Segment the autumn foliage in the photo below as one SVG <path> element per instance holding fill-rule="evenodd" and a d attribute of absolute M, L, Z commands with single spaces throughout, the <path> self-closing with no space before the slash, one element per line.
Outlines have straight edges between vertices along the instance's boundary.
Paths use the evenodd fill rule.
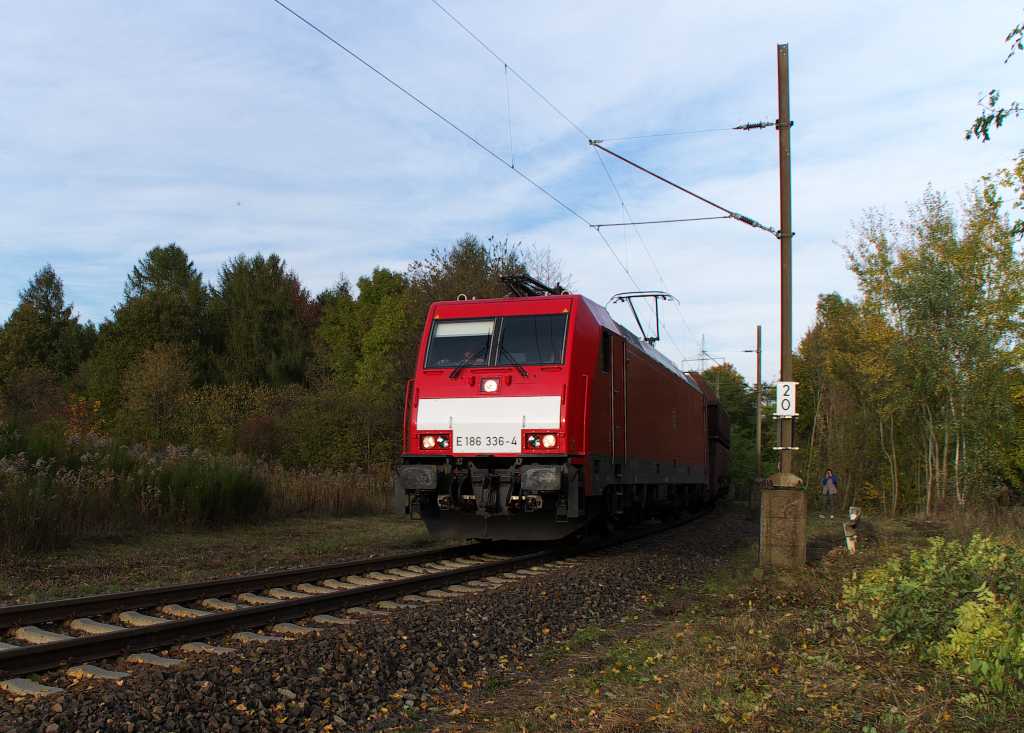
<path fill-rule="evenodd" d="M 812 487 L 829 466 L 838 474 L 846 503 L 870 506 L 891 514 L 907 509 L 927 511 L 975 503 L 996 506 L 1019 499 L 1024 480 L 1021 446 L 1024 442 L 1024 375 L 1019 358 L 1024 325 L 1024 266 L 1010 226 L 991 187 L 970 190 L 958 206 L 930 188 L 900 223 L 878 211 L 868 211 L 845 248 L 849 266 L 858 279 L 859 297 L 851 301 L 835 293 L 819 297 L 816 322 L 801 341 L 794 370 L 804 395 L 798 427 L 802 447 L 798 464 Z"/>

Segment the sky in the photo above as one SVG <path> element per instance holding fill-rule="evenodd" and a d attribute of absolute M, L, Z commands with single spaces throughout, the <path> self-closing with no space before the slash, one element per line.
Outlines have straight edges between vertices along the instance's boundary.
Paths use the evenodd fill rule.
<path fill-rule="evenodd" d="M 756 328 L 763 325 L 764 379 L 771 382 L 779 373 L 779 243 L 772 235 L 730 219 L 595 229 L 596 224 L 718 216 L 722 213 L 592 148 L 589 138 L 724 207 L 772 227 L 779 227 L 778 132 L 727 128 L 778 117 L 776 44 L 789 43 L 792 129 L 794 342 L 811 326 L 819 293 L 858 294 L 841 249 L 868 208 L 881 208 L 899 219 L 930 185 L 955 199 L 980 177 L 1008 164 L 1021 146 L 1024 121 L 1012 120 L 987 144 L 964 141 L 980 93 L 997 87 L 1006 101 L 1024 98 L 1024 54 L 1007 62 L 1006 34 L 1024 18 L 1014 2 L 731 2 L 593 0 L 585 5 L 563 2 L 478 3 L 465 0 L 285 1 L 289 7 L 389 79 L 393 85 L 273 0 L 81 3 L 40 0 L 6 4 L 0 41 L 0 316 L 7 317 L 35 272 L 52 263 L 81 319 L 101 323 L 122 298 L 127 273 L 151 247 L 176 242 L 213 285 L 222 264 L 239 254 L 278 253 L 314 295 L 346 276 L 352 283 L 378 266 L 399 270 L 470 233 L 549 250 L 572 275 L 576 290 L 602 305 L 623 290 L 665 290 L 679 302 L 662 306 L 660 351 L 692 368 L 702 349 L 754 381 Z M 615 318 L 635 331 L 629 311 L 612 304 Z"/>

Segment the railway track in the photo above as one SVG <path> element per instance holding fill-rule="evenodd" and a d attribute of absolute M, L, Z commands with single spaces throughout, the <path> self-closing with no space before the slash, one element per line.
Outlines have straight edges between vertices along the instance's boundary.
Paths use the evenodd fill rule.
<path fill-rule="evenodd" d="M 332 624 L 352 624 L 353 619 L 330 615 L 339 611 L 349 616 L 387 612 L 374 604 L 395 607 L 438 601 L 456 594 L 483 590 L 520 579 L 575 556 L 598 552 L 678 527 L 708 514 L 713 508 L 673 522 L 643 527 L 608 538 L 573 546 L 563 546 L 511 556 L 491 554 L 489 545 L 480 544 L 165 587 L 0 608 L 0 630 L 19 645 L 0 645 L 0 679 L 178 645 L 232 633 L 239 642 L 268 639 L 244 630 L 273 627 L 272 633 L 292 637 Z M 229 651 L 200 643 L 190 648 L 194 651 Z M 59 623 L 59 633 L 40 627 Z M 77 631 L 81 636 L 68 636 L 66 629 Z M 18 683 L 19 690 L 25 688 L 22 680 L 6 680 Z"/>

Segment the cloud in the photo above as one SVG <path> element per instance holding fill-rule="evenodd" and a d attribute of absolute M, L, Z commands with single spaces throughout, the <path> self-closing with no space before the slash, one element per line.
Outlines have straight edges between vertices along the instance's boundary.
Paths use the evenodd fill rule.
<path fill-rule="evenodd" d="M 9 8 L 0 35 L 0 248 L 0 307 L 12 308 L 18 292 L 51 256 L 120 267 L 125 274 L 150 246 L 176 241 L 212 281 L 225 260 L 241 252 L 279 252 L 314 293 L 330 286 L 343 271 L 353 280 L 380 265 L 398 269 L 467 231 L 549 246 L 576 276 L 580 291 L 599 302 L 634 286 L 598 233 L 495 158 L 271 2 L 83 4 L 43 0 Z M 794 190 L 794 334 L 809 327 L 819 292 L 856 293 L 838 246 L 865 207 L 884 206 L 896 216 L 930 184 L 953 193 L 1014 156 L 1020 135 L 1015 123 L 986 146 L 962 141 L 978 92 L 998 86 L 1008 99 L 1023 97 L 1017 59 L 1003 65 L 1005 33 L 1018 21 L 1019 6 L 997 1 L 967 13 L 956 3 L 735 3 L 727 6 L 676 2 L 559 4 L 530 1 L 504 6 L 450 0 L 444 5 L 585 133 L 576 130 L 430 2 L 327 4 L 296 0 L 293 7 L 494 152 L 592 224 L 622 221 L 623 209 L 586 137 L 607 138 L 724 127 L 777 116 L 775 43 L 791 43 Z M 702 334 L 711 352 L 733 362 L 752 380 L 755 325 L 764 325 L 766 376 L 778 369 L 778 251 L 774 238 L 730 220 L 603 231 L 639 287 L 672 291 L 681 304 L 665 311 L 663 350 L 674 359 L 695 357 Z M 733 210 L 778 226 L 778 137 L 769 131 L 711 133 L 609 143 L 615 150 Z M 633 218 L 643 220 L 715 214 L 711 209 L 618 162 L 604 161 Z M 116 270 L 52 260 L 81 313 L 99 321 L 120 298 L 124 279 Z"/>

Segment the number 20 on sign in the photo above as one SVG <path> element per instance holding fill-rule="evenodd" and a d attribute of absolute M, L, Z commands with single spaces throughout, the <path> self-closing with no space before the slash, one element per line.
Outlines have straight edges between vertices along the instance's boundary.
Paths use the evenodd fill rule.
<path fill-rule="evenodd" d="M 796 389 L 798 382 L 777 382 L 776 408 L 775 417 L 794 418 L 798 416 L 796 409 Z"/>

